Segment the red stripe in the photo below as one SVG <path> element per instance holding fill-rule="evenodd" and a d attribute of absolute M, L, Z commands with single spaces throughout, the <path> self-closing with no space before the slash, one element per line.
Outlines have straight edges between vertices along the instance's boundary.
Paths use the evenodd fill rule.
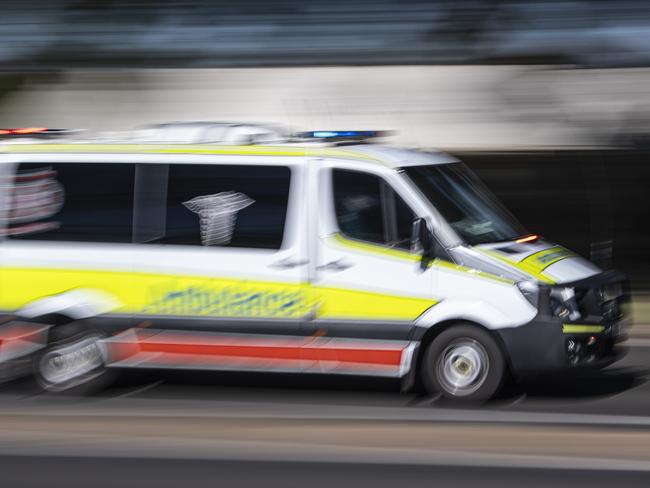
<path fill-rule="evenodd" d="M 274 370 L 316 372 L 338 372 L 343 371 L 351 373 L 395 373 L 396 367 L 392 365 L 356 363 L 335 363 L 319 361 L 308 361 L 250 358 L 237 358 L 203 355 L 190 355 L 166 353 L 143 353 L 135 355 L 119 365 L 129 367 L 129 361 L 133 361 L 133 367 L 154 367 L 158 368 L 175 367 L 189 367 L 195 369 L 224 369 L 246 370 L 251 368 L 261 370 L 270 371 Z"/>
<path fill-rule="evenodd" d="M 0 326 L 0 340 L 6 341 L 19 340 L 27 340 L 27 341 L 35 339 L 43 330 L 44 326 L 40 324 L 25 324 L 23 323 L 19 325 L 9 324 Z"/>
<path fill-rule="evenodd" d="M 46 334 L 48 327 L 41 324 L 32 324 L 31 323 L 11 323 L 0 326 L 0 351 L 4 354 L 24 350 L 24 354 L 31 352 L 37 345 L 44 346 L 47 338 Z"/>
<path fill-rule="evenodd" d="M 325 347 L 306 348 L 302 349 L 303 358 L 324 361 L 345 362 L 371 364 L 393 365 L 398 366 L 401 364 L 402 350 L 388 349 L 350 348 Z"/>
<path fill-rule="evenodd" d="M 403 348 L 400 344 L 381 344 L 381 347 L 373 347 L 373 344 L 360 341 L 331 340 L 310 337 L 270 338 L 255 336 L 249 338 L 235 337 L 221 337 L 207 334 L 201 335 L 176 334 L 172 332 L 150 332 L 143 335 L 139 329 L 126 336 L 122 335 L 107 343 L 112 361 L 125 360 L 141 353 L 156 353 L 171 357 L 176 356 L 173 361 L 215 359 L 222 358 L 226 361 L 248 360 L 253 361 L 262 360 L 280 362 L 301 360 L 334 363 L 397 366 L 401 364 Z"/>
<path fill-rule="evenodd" d="M 157 341 L 155 342 L 144 342 L 140 344 L 142 352 L 158 352 L 178 354 L 204 355 L 217 356 L 265 358 L 286 359 L 300 359 L 300 347 L 276 347 L 254 346 L 247 346 L 216 344 L 183 344 Z"/>
<path fill-rule="evenodd" d="M 207 344 L 203 343 L 185 344 L 155 341 L 157 342 L 140 342 L 141 352 L 154 352 L 193 355 L 266 359 L 289 360 L 314 360 L 346 362 L 370 364 L 399 365 L 401 361 L 402 350 L 381 350 L 365 348 L 356 348 L 314 347 L 304 348 L 298 345 L 294 346 L 263 346 L 232 344 Z"/>

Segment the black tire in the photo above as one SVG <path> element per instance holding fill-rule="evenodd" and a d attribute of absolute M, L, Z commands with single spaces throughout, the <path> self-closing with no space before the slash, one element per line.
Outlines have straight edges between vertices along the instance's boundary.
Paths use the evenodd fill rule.
<path fill-rule="evenodd" d="M 34 378 L 39 388 L 45 391 L 55 393 L 90 394 L 107 386 L 113 380 L 113 374 L 106 369 L 102 353 L 97 341 L 107 336 L 101 331 L 87 327 L 81 322 L 72 322 L 64 325 L 55 326 L 50 330 L 48 344 L 40 353 L 35 356 L 33 363 L 33 372 Z M 74 366 L 70 366 L 70 361 L 77 361 L 76 370 Z"/>
<path fill-rule="evenodd" d="M 438 335 L 425 351 L 421 365 L 421 376 L 424 387 L 431 394 L 440 394 L 449 399 L 463 401 L 482 402 L 491 398 L 499 391 L 505 377 L 506 365 L 501 348 L 489 332 L 470 324 L 459 324 L 449 328 Z"/>

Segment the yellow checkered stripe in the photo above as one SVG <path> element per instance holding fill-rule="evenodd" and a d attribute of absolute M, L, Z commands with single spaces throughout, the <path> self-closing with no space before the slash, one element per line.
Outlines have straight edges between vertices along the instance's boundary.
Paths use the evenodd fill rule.
<path fill-rule="evenodd" d="M 564 259 L 577 256 L 576 254 L 560 246 L 555 246 L 532 254 L 520 261 L 516 261 L 505 256 L 500 252 L 492 250 L 484 250 L 478 249 L 479 251 L 517 268 L 534 277 L 544 283 L 551 284 L 555 284 L 555 281 L 543 273 L 544 270 L 553 264 L 558 262 Z"/>
<path fill-rule="evenodd" d="M 567 258 L 576 256 L 576 254 L 560 246 L 556 246 L 551 248 L 540 251 L 528 256 L 521 261 L 520 264 L 525 266 L 534 267 L 539 272 L 541 272 L 548 267 L 555 263 Z"/>
<path fill-rule="evenodd" d="M 118 271 L 67 269 L 17 268 L 0 268 L 0 277 L 6 285 L 0 295 L 0 310 L 15 311 L 39 299 L 77 289 L 99 290 L 118 303 L 112 313 L 143 315 L 188 316 L 251 318 L 301 319 L 308 315 L 321 319 L 347 319 L 381 321 L 412 321 L 438 302 L 432 299 L 341 288 L 313 286 L 307 283 L 280 283 L 231 278 L 184 276 Z"/>
<path fill-rule="evenodd" d="M 339 233 L 335 233 L 332 238 L 332 242 L 339 246 L 365 253 L 370 253 L 411 262 L 420 262 L 421 256 L 411 252 L 381 245 L 364 242 L 349 238 Z M 429 266 L 456 272 L 470 274 L 480 278 L 492 280 L 511 285 L 514 281 L 503 277 L 439 259 L 434 259 Z"/>

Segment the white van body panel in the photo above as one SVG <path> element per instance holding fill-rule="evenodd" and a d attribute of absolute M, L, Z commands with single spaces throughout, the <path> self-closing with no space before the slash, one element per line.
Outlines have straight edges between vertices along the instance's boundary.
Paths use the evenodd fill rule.
<path fill-rule="evenodd" d="M 566 259 L 550 265 L 545 271 L 545 274 L 549 275 L 557 283 L 561 283 L 575 281 L 593 276 L 602 271 L 592 263 L 581 257 L 575 257 Z"/>
<path fill-rule="evenodd" d="M 517 325 L 512 319 L 492 305 L 485 301 L 477 299 L 450 298 L 430 309 L 417 319 L 416 326 L 428 329 L 434 327 L 438 324 L 451 320 L 458 321 L 468 321 L 482 325 L 489 329 L 495 329 Z"/>
<path fill-rule="evenodd" d="M 75 289 L 56 295 L 39 299 L 17 310 L 16 315 L 23 318 L 37 318 L 52 314 L 60 314 L 75 320 L 79 320 L 93 317 L 110 312 L 120 307 L 119 301 L 113 296 L 96 289 Z"/>

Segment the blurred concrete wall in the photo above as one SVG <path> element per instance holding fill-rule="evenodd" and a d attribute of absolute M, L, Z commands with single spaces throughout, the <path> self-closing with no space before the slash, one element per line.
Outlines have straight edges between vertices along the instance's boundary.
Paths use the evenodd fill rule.
<path fill-rule="evenodd" d="M 0 126 L 40 126 L 110 130 L 120 130 L 147 123 L 177 120 L 259 121 L 286 124 L 299 129 L 394 129 L 400 132 L 395 142 L 411 145 L 453 148 L 499 148 L 528 146 L 608 144 L 622 133 L 634 133 L 647 131 L 650 109 L 650 69 L 558 69 L 540 67 L 484 66 L 387 66 L 383 67 L 324 67 L 213 69 L 80 69 L 27 77 L 20 89 L 2 98 L 0 105 Z"/>

